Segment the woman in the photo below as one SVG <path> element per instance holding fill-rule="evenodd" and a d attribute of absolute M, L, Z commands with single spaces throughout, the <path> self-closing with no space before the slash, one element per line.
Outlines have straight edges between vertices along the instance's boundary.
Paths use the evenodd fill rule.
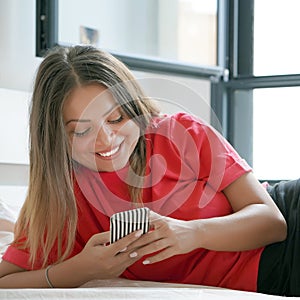
<path fill-rule="evenodd" d="M 153 101 L 146 97 L 128 69 L 118 60 L 106 53 L 89 46 L 75 46 L 67 48 L 56 48 L 49 53 L 39 67 L 32 98 L 30 121 L 30 178 L 28 194 L 16 226 L 15 240 L 6 252 L 0 265 L 0 287 L 76 287 L 92 279 L 106 279 L 120 276 L 131 279 L 199 284 L 270 293 L 299 295 L 299 290 L 294 289 L 294 283 L 282 290 L 276 290 L 268 280 L 268 254 L 275 256 L 280 252 L 275 245 L 286 245 L 286 221 L 267 191 L 255 178 L 247 164 L 225 140 L 208 125 L 192 116 L 182 113 L 171 116 L 161 115 Z M 151 230 L 146 234 L 136 231 L 109 245 L 109 217 L 116 212 L 127 210 L 145 205 L 151 209 Z M 274 272 L 282 273 L 278 263 Z"/>

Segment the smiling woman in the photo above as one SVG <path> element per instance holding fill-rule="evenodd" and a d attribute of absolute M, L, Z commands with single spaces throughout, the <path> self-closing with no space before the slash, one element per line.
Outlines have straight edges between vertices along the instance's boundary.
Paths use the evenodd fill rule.
<path fill-rule="evenodd" d="M 28 195 L 17 222 L 15 240 L 6 251 L 0 264 L 0 287 L 77 287 L 91 280 L 121 277 L 138 280 L 196 284 L 288 295 L 300 295 L 299 286 L 300 257 L 294 254 L 300 244 L 298 233 L 300 202 L 300 180 L 265 189 L 253 175 L 250 167 L 221 135 L 208 124 L 195 116 L 182 112 L 171 115 L 161 115 L 153 100 L 145 95 L 127 67 L 110 54 L 90 46 L 74 46 L 53 48 L 42 62 L 38 70 L 32 99 L 30 117 L 30 177 Z M 110 244 L 110 218 L 113 214 L 140 207 L 148 207 L 150 232 L 136 230 Z M 125 228 L 129 224 L 118 222 Z"/>
<path fill-rule="evenodd" d="M 63 113 L 64 119 L 72 150 L 72 156 L 74 160 L 95 171 L 110 172 L 116 171 L 123 168 L 128 162 L 140 137 L 140 128 L 133 120 L 129 118 L 114 99 L 108 88 L 98 84 L 91 84 L 83 86 L 79 86 L 74 89 L 67 98 L 64 104 Z"/>

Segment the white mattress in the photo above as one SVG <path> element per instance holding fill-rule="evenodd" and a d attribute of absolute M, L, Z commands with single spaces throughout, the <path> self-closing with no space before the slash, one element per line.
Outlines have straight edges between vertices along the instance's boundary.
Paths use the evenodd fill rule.
<path fill-rule="evenodd" d="M 202 300 L 248 300 L 252 299 L 259 300 L 266 300 L 271 299 L 275 300 L 286 299 L 286 297 L 273 296 L 256 293 L 238 291 L 226 289 L 192 285 L 175 284 L 144 281 L 137 281 L 122 279 L 113 279 L 109 280 L 99 280 L 91 281 L 78 288 L 66 289 L 0 289 L 0 299 L 21 299 L 32 300 L 39 299 L 43 300 L 66 299 L 81 300 L 106 299 L 113 300 L 117 299 L 136 300 L 151 300 L 155 299 L 160 300 L 193 300 L 197 299 Z M 291 297 L 288 299 L 300 299 L 296 297 Z"/>
<path fill-rule="evenodd" d="M 90 282 L 79 288 L 71 289 L 0 289 L 0 299 L 25 299 L 30 300 L 41 299 L 45 300 L 50 299 L 74 299 L 72 300 L 86 299 L 90 300 L 97 299 L 109 299 L 113 300 L 117 299 L 136 300 L 151 300 L 155 299 L 160 300 L 193 300 L 197 299 L 202 300 L 248 300 L 252 299 L 259 300 L 282 299 L 287 299 L 286 297 L 273 296 L 256 293 L 237 291 L 225 289 L 204 287 L 200 286 L 149 282 L 135 281 L 131 281 L 123 279 L 117 279 L 115 280 L 102 280 Z M 289 299 L 300 299 L 300 298 L 290 297 Z"/>

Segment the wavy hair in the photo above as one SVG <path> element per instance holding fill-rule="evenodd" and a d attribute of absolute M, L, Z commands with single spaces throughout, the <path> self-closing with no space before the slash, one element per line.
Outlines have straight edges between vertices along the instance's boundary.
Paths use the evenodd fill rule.
<path fill-rule="evenodd" d="M 33 266 L 39 257 L 43 257 L 40 263 L 44 268 L 49 262 L 49 255 L 54 247 L 58 255 L 53 259 L 57 262 L 63 261 L 70 253 L 74 244 L 77 221 L 77 211 L 72 176 L 74 166 L 71 155 L 71 151 L 64 125 L 62 110 L 65 100 L 75 87 L 97 83 L 108 87 L 127 115 L 137 123 L 141 131 L 139 140 L 130 158 L 130 164 L 134 174 L 129 175 L 129 192 L 134 203 L 141 201 L 141 183 L 145 170 L 146 161 L 145 144 L 143 133 L 153 116 L 157 116 L 159 111 L 154 102 L 145 96 L 141 88 L 127 67 L 112 55 L 91 46 L 73 46 L 71 47 L 57 47 L 49 51 L 41 63 L 37 72 L 31 103 L 29 127 L 30 131 L 30 169 L 28 193 L 17 222 L 14 243 L 21 249 L 27 249 L 30 253 L 30 260 Z"/>

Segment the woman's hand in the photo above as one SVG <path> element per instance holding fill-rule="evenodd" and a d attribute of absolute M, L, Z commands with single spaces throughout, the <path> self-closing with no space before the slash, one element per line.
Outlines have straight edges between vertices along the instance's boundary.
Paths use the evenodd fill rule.
<path fill-rule="evenodd" d="M 143 263 L 146 264 L 154 263 L 166 259 L 175 255 L 187 253 L 199 247 L 199 243 L 197 241 L 197 237 L 194 228 L 194 221 L 185 221 L 159 215 L 151 211 L 150 217 L 152 230 L 133 243 L 128 248 L 129 256 L 133 259 L 140 258 L 151 253 L 158 252 L 154 255 L 146 259 Z"/>
<path fill-rule="evenodd" d="M 48 272 L 48 278 L 53 286 L 57 288 L 78 287 L 91 280 L 102 279 L 107 279 L 119 276 L 126 268 L 134 263 L 137 259 L 130 258 L 129 253 L 125 249 L 129 247 L 134 242 L 138 240 L 142 232 L 137 231 L 132 233 L 112 244 L 108 245 L 110 232 L 106 232 L 93 235 L 89 240 L 82 251 L 78 254 L 60 263 L 52 265 Z M 40 288 L 49 287 L 45 277 L 45 269 L 27 271 L 13 264 L 3 260 L 0 264 L 0 287 L 11 288 Z"/>
<path fill-rule="evenodd" d="M 157 262 L 175 255 L 187 253 L 195 249 L 200 248 L 216 251 L 244 251 L 258 248 L 276 242 L 280 242 L 286 238 L 286 223 L 281 213 L 270 196 L 257 180 L 252 173 L 246 173 L 240 177 L 224 189 L 223 192 L 231 206 L 233 211 L 228 215 L 188 221 L 183 221 L 177 220 L 167 217 L 162 217 L 155 214 L 152 223 L 154 230 L 144 235 L 137 241 L 131 244 L 129 249 L 131 258 L 141 257 L 158 251 L 144 261 L 144 264 Z"/>
<path fill-rule="evenodd" d="M 120 275 L 124 272 L 126 268 L 133 264 L 137 259 L 133 259 L 129 257 L 129 253 L 125 251 L 132 243 L 138 240 L 142 233 L 141 231 L 136 231 L 119 240 L 112 244 L 109 244 L 109 232 L 106 232 L 93 235 L 87 243 L 82 251 L 77 255 L 76 259 L 82 266 L 83 270 L 88 273 L 89 280 L 96 279 L 106 279 L 118 277 Z"/>

